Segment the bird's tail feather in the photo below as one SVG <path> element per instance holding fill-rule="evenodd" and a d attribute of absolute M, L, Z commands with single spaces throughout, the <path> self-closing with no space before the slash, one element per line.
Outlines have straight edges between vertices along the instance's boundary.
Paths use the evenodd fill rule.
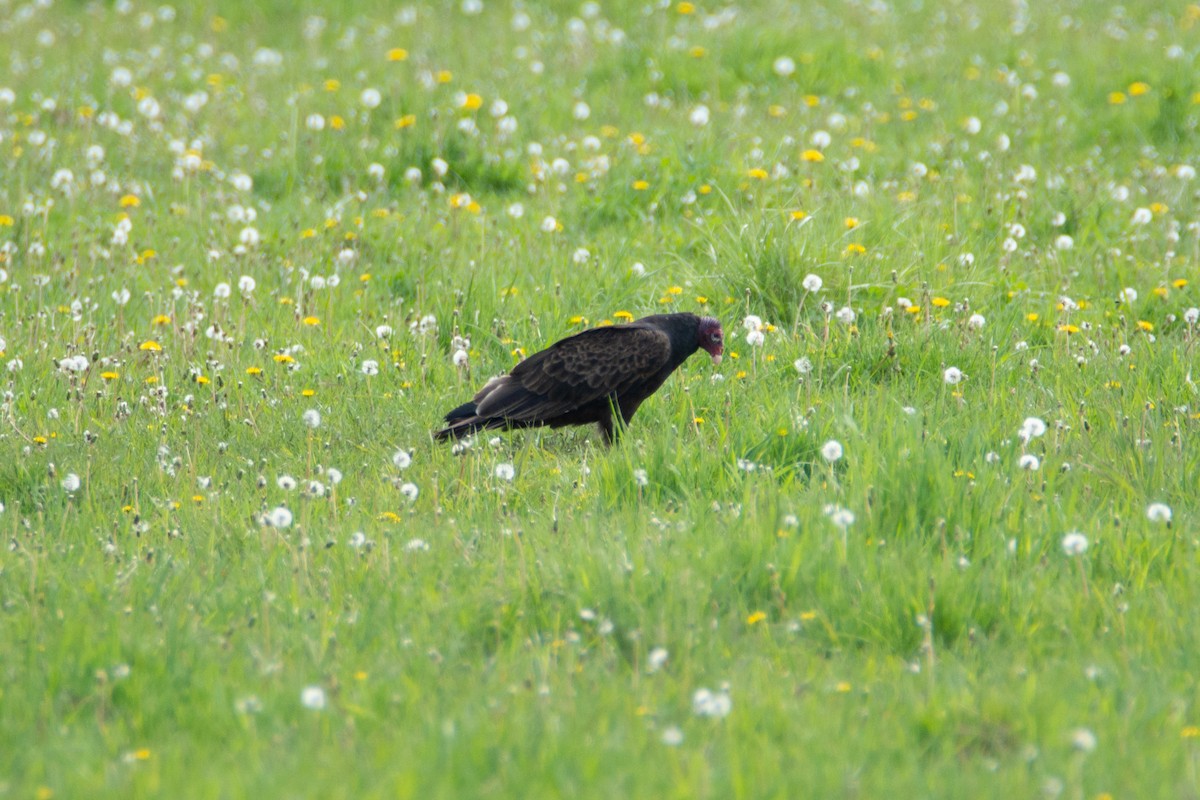
<path fill-rule="evenodd" d="M 505 423 L 504 418 L 482 417 L 477 414 L 477 408 L 475 402 L 467 402 L 447 413 L 444 419 L 450 425 L 433 433 L 436 440 L 460 439 L 482 430 L 504 427 Z"/>

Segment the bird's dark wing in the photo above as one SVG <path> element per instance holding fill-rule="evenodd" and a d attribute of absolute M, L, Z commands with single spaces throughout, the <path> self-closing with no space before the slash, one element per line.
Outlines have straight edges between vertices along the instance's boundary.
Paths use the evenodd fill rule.
<path fill-rule="evenodd" d="M 502 417 L 512 420 L 531 420 L 546 419 L 572 411 L 604 397 L 618 395 L 654 377 L 670 361 L 671 345 L 668 335 L 657 328 L 629 325 L 592 329 L 564 339 L 519 363 L 509 375 L 490 384 L 476 396 L 477 414 L 481 417 Z"/>

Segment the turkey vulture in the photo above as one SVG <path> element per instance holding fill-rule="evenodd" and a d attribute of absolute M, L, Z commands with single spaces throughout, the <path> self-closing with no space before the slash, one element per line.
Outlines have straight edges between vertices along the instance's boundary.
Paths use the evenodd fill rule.
<path fill-rule="evenodd" d="M 617 426 L 627 424 L 643 401 L 656 391 L 679 365 L 701 347 L 709 353 L 715 365 L 720 362 L 723 351 L 723 331 L 718 319 L 687 313 L 649 316 L 626 324 L 594 328 L 566 338 L 518 363 L 509 374 L 493 378 L 469 401 L 446 414 L 447 427 L 434 433 L 437 439 L 461 438 L 480 430 L 549 426 L 553 428 L 597 422 L 606 442 L 611 444 L 619 433 L 613 418 L 614 407 L 621 414 Z"/>

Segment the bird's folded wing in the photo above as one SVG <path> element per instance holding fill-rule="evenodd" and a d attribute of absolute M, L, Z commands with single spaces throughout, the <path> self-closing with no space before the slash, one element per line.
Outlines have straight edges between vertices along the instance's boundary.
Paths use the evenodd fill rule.
<path fill-rule="evenodd" d="M 571 411 L 603 397 L 620 394 L 636 386 L 639 382 L 651 380 L 669 361 L 671 352 L 670 340 L 662 330 L 629 326 L 612 326 L 589 330 L 562 340 L 523 361 L 514 368 L 510 375 L 496 381 L 492 391 L 482 391 L 477 399 L 479 415 L 524 420 L 546 418 Z"/>

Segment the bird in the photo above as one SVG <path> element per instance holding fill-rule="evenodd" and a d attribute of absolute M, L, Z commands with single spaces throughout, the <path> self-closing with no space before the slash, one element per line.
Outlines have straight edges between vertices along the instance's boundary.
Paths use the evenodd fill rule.
<path fill-rule="evenodd" d="M 703 348 L 717 365 L 723 356 L 723 330 L 719 320 L 686 312 L 649 316 L 623 324 L 596 327 L 565 338 L 521 361 L 507 374 L 493 378 L 469 401 L 453 409 L 443 417 L 448 426 L 434 432 L 436 440 L 459 439 L 481 430 L 597 424 L 606 444 L 612 445 L 640 407 L 690 355 Z"/>

